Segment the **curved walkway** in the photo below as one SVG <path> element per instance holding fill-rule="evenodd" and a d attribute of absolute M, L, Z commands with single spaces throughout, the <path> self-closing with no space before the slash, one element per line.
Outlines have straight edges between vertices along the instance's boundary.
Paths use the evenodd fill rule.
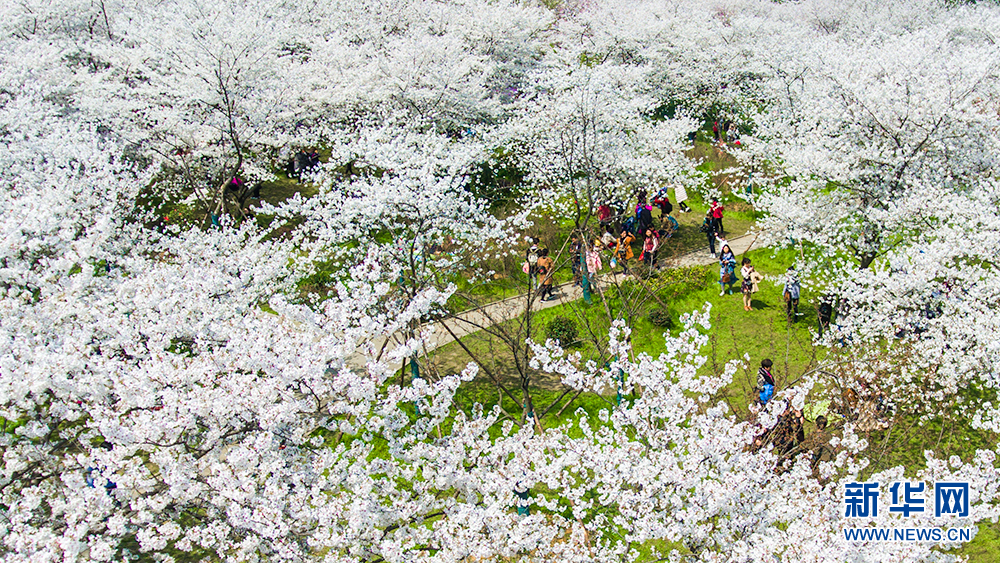
<path fill-rule="evenodd" d="M 481 327 L 490 324 L 490 320 L 499 318 L 508 319 L 513 318 L 523 313 L 525 306 L 525 293 L 490 303 L 482 307 L 468 310 L 457 315 L 425 325 L 434 331 L 425 343 L 426 352 L 430 352 L 455 340 L 479 331 Z M 532 312 L 583 299 L 582 288 L 568 282 L 556 286 L 555 299 L 543 301 L 537 299 L 532 302 Z M 706 248 L 683 254 L 673 260 L 667 268 L 677 268 L 718 264 L 718 260 Z M 739 256 L 747 251 L 756 239 L 756 235 L 748 234 L 728 241 L 735 255 Z M 384 349 L 384 353 L 390 352 L 388 344 L 399 341 L 399 334 L 379 339 L 372 343 L 374 349 L 379 350 Z M 353 368 L 363 368 L 366 362 L 365 355 L 355 353 L 348 358 L 347 365 Z M 440 326 L 445 323 L 450 330 L 442 330 Z M 612 279 L 616 279 L 621 274 L 615 274 Z"/>

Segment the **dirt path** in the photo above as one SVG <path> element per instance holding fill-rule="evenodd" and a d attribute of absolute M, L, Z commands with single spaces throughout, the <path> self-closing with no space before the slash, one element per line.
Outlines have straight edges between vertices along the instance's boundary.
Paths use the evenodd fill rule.
<path fill-rule="evenodd" d="M 426 352 L 432 351 L 453 341 L 454 337 L 461 338 L 479 331 L 480 327 L 490 325 L 490 319 L 513 319 L 524 312 L 526 294 L 521 294 L 506 299 L 490 303 L 480 308 L 468 310 L 453 317 L 426 325 L 432 330 L 432 334 L 425 343 Z M 554 294 L 556 298 L 549 301 L 533 300 L 532 311 L 542 310 L 582 299 L 582 288 L 575 286 L 571 283 L 557 285 Z M 666 267 L 677 268 L 718 264 L 717 258 L 709 253 L 707 247 L 678 256 Z M 378 339 L 370 344 L 373 350 L 383 350 L 383 355 L 388 354 L 401 340 L 399 333 Z M 755 239 L 754 235 L 748 234 L 729 241 L 732 250 L 737 257 L 747 251 Z M 366 362 L 364 354 L 354 354 L 348 358 L 347 365 L 353 368 L 363 368 Z M 602 283 L 613 283 L 617 281 L 620 274 L 604 274 Z M 445 322 L 451 332 L 442 327 Z"/>

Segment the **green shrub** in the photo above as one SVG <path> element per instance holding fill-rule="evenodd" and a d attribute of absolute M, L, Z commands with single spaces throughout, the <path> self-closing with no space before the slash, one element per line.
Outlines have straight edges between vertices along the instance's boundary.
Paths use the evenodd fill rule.
<path fill-rule="evenodd" d="M 648 319 L 654 326 L 667 328 L 670 329 L 674 327 L 674 317 L 668 309 L 664 308 L 658 308 L 651 310 L 648 314 Z"/>
<path fill-rule="evenodd" d="M 640 260 L 632 264 L 631 264 L 629 269 L 631 274 L 637 278 L 644 279 L 656 278 L 659 276 L 659 272 L 656 268 L 651 268 L 648 264 Z"/>
<path fill-rule="evenodd" d="M 548 323 L 546 333 L 548 339 L 556 340 L 564 347 L 570 347 L 577 344 L 578 336 L 578 329 L 575 321 L 566 317 L 561 316 L 557 316 Z"/>

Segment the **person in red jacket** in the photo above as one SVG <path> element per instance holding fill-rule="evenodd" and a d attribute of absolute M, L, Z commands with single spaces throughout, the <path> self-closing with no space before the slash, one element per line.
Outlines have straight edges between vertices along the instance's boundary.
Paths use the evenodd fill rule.
<path fill-rule="evenodd" d="M 612 211 L 610 205 L 605 202 L 599 205 L 597 211 L 597 216 L 600 223 L 602 227 L 608 227 L 611 223 L 612 215 Z"/>
<path fill-rule="evenodd" d="M 715 197 L 711 201 L 710 211 L 717 231 L 720 235 L 724 233 L 723 225 L 722 221 L 724 208 Z"/>

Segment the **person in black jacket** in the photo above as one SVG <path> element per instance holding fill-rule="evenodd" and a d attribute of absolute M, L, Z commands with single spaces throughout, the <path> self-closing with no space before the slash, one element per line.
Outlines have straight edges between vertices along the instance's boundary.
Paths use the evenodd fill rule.
<path fill-rule="evenodd" d="M 717 255 L 715 245 L 718 232 L 716 228 L 716 225 L 710 212 L 708 212 L 704 221 L 700 228 L 701 232 L 706 234 L 709 246 L 710 253 L 713 257 Z"/>
<path fill-rule="evenodd" d="M 637 206 L 637 227 L 636 234 L 638 235 L 645 232 L 645 231 L 653 226 L 653 220 L 651 210 L 651 206 L 647 204 L 644 204 Z"/>

